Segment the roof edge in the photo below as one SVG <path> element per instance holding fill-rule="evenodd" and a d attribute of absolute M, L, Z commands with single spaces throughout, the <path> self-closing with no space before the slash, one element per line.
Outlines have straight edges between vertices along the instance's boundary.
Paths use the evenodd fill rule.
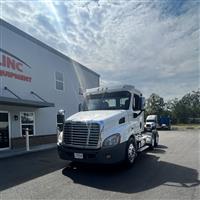
<path fill-rule="evenodd" d="M 1 25 L 16 33 L 29 40 L 30 40 L 38 45 L 59 56 L 68 61 L 77 63 L 78 65 L 87 71 L 88 71 L 94 74 L 99 77 L 100 77 L 100 75 L 92 70 L 76 61 L 71 58 L 67 56 L 61 52 L 48 45 L 41 41 L 35 38 L 29 34 L 25 32 L 13 25 L 7 22 L 1 18 L 0 19 L 0 25 Z"/>

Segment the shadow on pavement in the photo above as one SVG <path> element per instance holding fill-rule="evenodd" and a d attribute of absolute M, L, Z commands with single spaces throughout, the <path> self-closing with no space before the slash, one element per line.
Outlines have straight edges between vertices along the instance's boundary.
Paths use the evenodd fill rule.
<path fill-rule="evenodd" d="M 35 152 L 28 154 L 20 156 L 10 158 L 2 159 L 0 161 L 0 191 L 4 190 L 17 185 L 28 181 L 47 174 L 63 168 L 64 166 L 65 168 L 68 163 L 65 161 L 63 161 L 58 158 L 56 149 L 50 149 L 52 150 L 47 150 L 40 152 Z"/>
<path fill-rule="evenodd" d="M 164 149 L 168 149 L 168 147 L 164 145 L 158 145 L 157 148 Z"/>
<path fill-rule="evenodd" d="M 148 149 L 144 151 L 147 152 L 151 152 L 155 154 L 162 154 L 166 153 L 166 150 L 164 150 L 168 148 L 168 147 L 164 145 L 158 145 L 157 147 L 152 150 Z"/>
<path fill-rule="evenodd" d="M 64 175 L 72 179 L 76 183 L 95 188 L 110 191 L 125 193 L 133 193 L 140 192 L 157 187 L 161 185 L 168 185 L 176 187 L 194 187 L 200 185 L 200 181 L 198 179 L 198 174 L 197 170 L 190 168 L 163 161 L 159 161 L 159 157 L 146 153 L 142 153 L 137 159 L 135 164 L 132 168 L 128 169 L 122 165 L 108 166 L 100 166 L 81 164 L 72 165 L 67 167 L 62 171 Z"/>

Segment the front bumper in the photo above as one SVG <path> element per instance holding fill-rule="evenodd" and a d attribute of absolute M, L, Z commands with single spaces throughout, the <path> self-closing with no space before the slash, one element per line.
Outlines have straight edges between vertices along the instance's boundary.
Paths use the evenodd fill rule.
<path fill-rule="evenodd" d="M 152 128 L 150 127 L 145 127 L 144 130 L 148 132 L 151 132 L 152 130 Z"/>
<path fill-rule="evenodd" d="M 122 143 L 121 143 L 113 147 L 107 148 L 103 148 L 95 150 L 90 149 L 86 149 L 70 148 L 64 145 L 58 144 L 57 147 L 58 153 L 60 158 L 66 160 L 74 161 L 79 162 L 101 164 L 112 164 L 120 162 L 124 160 L 125 158 L 126 142 Z M 74 158 L 74 153 L 83 153 L 83 159 L 78 159 Z"/>

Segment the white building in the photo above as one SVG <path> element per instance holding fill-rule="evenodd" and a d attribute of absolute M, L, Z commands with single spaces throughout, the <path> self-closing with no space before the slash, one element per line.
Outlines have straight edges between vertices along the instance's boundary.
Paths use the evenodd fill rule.
<path fill-rule="evenodd" d="M 0 106 L 0 149 L 16 148 L 25 146 L 25 140 L 24 136 L 25 128 L 29 128 L 31 136 L 30 141 L 31 145 L 42 144 L 56 142 L 57 115 L 58 109 L 65 109 L 66 118 L 78 111 L 78 107 L 82 100 L 81 91 L 87 88 L 98 87 L 99 85 L 99 75 L 91 70 L 73 60 L 22 31 L 15 27 L 0 19 Z"/>

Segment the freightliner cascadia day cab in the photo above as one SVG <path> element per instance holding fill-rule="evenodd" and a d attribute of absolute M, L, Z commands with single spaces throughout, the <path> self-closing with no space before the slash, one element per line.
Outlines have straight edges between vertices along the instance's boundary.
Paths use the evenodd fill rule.
<path fill-rule="evenodd" d="M 92 89 L 88 89 L 84 95 L 85 101 L 82 107 L 82 111 L 75 114 L 66 119 L 63 126 L 63 130 L 60 130 L 58 134 L 58 139 L 57 146 L 59 155 L 61 159 L 79 162 L 92 163 L 111 164 L 124 161 L 127 165 L 131 166 L 134 162 L 138 152 L 140 152 L 150 147 L 152 149 L 158 144 L 159 136 L 157 131 L 153 130 L 150 132 L 144 132 L 144 104 L 145 100 L 141 92 L 137 90 L 134 86 L 124 85 L 125 86 L 107 87 L 101 87 Z"/>
<path fill-rule="evenodd" d="M 146 119 L 146 122 L 144 126 L 146 131 L 150 131 L 157 128 L 158 126 L 158 120 L 157 115 L 148 115 Z"/>

